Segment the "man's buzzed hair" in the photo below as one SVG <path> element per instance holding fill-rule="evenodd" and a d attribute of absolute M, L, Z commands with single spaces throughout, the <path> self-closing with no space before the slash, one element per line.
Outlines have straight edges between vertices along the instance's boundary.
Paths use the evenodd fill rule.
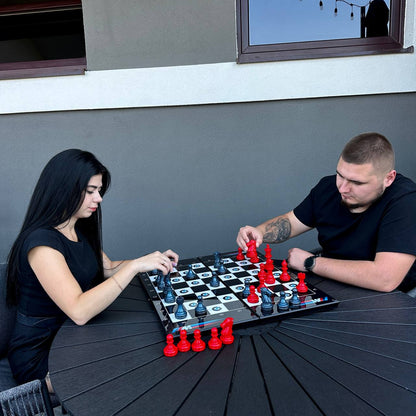
<path fill-rule="evenodd" d="M 383 174 L 387 173 L 394 169 L 395 161 L 394 151 L 391 144 L 385 136 L 375 132 L 371 132 L 361 134 L 351 139 L 346 145 L 341 153 L 341 157 L 345 162 L 360 165 L 370 163 L 374 166 L 375 170 Z"/>

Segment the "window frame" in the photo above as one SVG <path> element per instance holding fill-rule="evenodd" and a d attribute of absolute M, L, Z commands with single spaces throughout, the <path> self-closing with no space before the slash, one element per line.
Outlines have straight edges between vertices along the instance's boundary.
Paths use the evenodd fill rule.
<path fill-rule="evenodd" d="M 292 60 L 337 57 L 383 54 L 392 53 L 413 52 L 413 46 L 403 49 L 404 35 L 405 5 L 405 0 L 392 0 L 390 16 L 389 36 L 384 37 L 362 38 L 317 41 L 284 43 L 279 43 L 263 45 L 250 45 L 249 40 L 249 0 L 236 0 L 237 4 L 237 34 L 238 52 L 237 63 L 248 63 Z"/>
<path fill-rule="evenodd" d="M 79 58 L 69 58 L 50 60 L 38 60 L 0 63 L 0 79 L 14 79 L 40 77 L 70 75 L 81 75 L 85 73 L 86 67 L 86 56 Z M 30 3 L 6 6 L 0 6 L 0 15 L 16 14 L 20 12 L 32 12 L 56 10 L 70 10 L 76 8 L 82 8 L 82 4 L 81 0 L 60 0 L 56 1 Z"/>

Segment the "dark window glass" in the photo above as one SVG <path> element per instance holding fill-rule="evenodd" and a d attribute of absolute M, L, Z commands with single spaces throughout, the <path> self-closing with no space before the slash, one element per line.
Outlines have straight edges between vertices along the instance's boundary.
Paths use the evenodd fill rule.
<path fill-rule="evenodd" d="M 12 78 L 26 76 L 57 75 L 79 73 L 83 72 L 85 68 L 85 43 L 81 0 L 55 1 L 8 1 L 0 0 L 0 78 Z"/>

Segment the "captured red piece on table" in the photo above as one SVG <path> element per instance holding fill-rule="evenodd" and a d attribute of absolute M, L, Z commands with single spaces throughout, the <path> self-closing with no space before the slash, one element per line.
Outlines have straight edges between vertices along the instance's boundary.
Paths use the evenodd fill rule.
<path fill-rule="evenodd" d="M 180 340 L 177 345 L 178 350 L 181 352 L 186 352 L 190 350 L 191 349 L 191 345 L 189 341 L 187 339 L 187 334 L 186 330 L 182 329 L 180 331 Z"/>
<path fill-rule="evenodd" d="M 194 333 L 194 337 L 195 339 L 192 344 L 192 350 L 198 352 L 205 350 L 206 346 L 205 342 L 201 339 L 201 333 L 199 329 L 195 329 Z"/>
<path fill-rule="evenodd" d="M 223 344 L 228 345 L 233 343 L 234 341 L 234 337 L 232 334 L 233 318 L 229 317 L 227 317 L 220 325 L 222 329 L 221 332 L 220 340 L 221 340 Z"/>
<path fill-rule="evenodd" d="M 208 347 L 213 350 L 216 350 L 221 349 L 222 345 L 222 341 L 219 339 L 218 334 L 218 329 L 215 327 L 211 329 L 211 338 L 208 342 Z"/>
<path fill-rule="evenodd" d="M 165 356 L 170 357 L 176 356 L 178 352 L 178 348 L 174 345 L 174 339 L 172 334 L 169 334 L 166 336 L 166 340 L 167 344 L 164 349 L 163 351 Z"/>

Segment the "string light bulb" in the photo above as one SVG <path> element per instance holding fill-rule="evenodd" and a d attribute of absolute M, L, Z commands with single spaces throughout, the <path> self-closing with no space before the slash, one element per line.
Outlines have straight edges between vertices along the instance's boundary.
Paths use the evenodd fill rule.
<path fill-rule="evenodd" d="M 351 2 L 351 20 L 355 19 L 354 18 L 354 14 L 353 9 L 354 6 Z"/>
<path fill-rule="evenodd" d="M 334 14 L 336 18 L 338 12 L 337 5 L 337 0 L 335 0 L 335 5 Z"/>
<path fill-rule="evenodd" d="M 324 1 L 320 0 L 319 4 L 321 11 L 323 8 L 323 2 Z"/>

